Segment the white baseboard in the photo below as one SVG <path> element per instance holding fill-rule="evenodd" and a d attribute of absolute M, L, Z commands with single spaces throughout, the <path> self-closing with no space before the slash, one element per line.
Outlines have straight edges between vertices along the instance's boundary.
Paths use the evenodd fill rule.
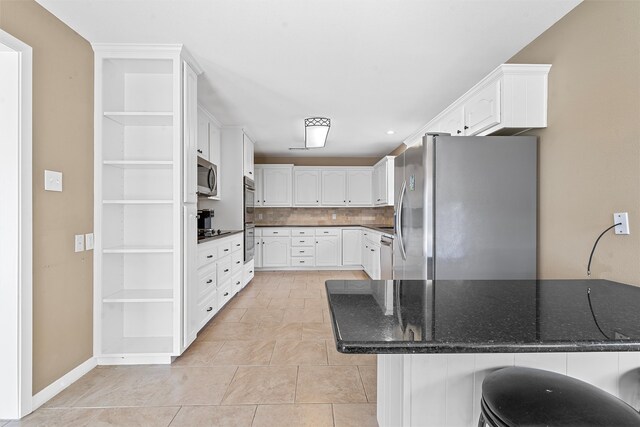
<path fill-rule="evenodd" d="M 363 271 L 363 266 L 340 266 L 332 267 L 312 266 L 308 267 L 292 266 L 286 267 L 256 267 L 254 270 L 258 272 L 281 271 L 297 271 L 302 272 L 306 271 L 310 272 L 315 271 L 359 271 L 357 270 Z"/>
<path fill-rule="evenodd" d="M 87 373 L 97 366 L 96 358 L 92 357 L 81 364 L 33 396 L 32 401 L 32 411 L 34 411 L 62 391 L 79 379 Z"/>

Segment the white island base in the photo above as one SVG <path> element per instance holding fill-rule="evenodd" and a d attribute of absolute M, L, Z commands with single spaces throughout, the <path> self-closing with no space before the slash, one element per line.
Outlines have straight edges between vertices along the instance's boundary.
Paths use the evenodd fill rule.
<path fill-rule="evenodd" d="M 484 377 L 495 370 L 510 366 L 532 367 L 565 374 L 594 385 L 622 399 L 636 409 L 640 409 L 640 352 L 555 352 L 551 353 L 492 353 L 462 354 L 378 354 L 377 415 L 379 426 L 477 426 L 480 413 L 481 388 Z"/>

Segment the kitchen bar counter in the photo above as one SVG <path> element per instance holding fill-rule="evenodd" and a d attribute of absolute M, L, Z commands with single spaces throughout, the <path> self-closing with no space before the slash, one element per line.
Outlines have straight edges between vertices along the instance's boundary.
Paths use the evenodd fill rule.
<path fill-rule="evenodd" d="M 377 353 L 377 419 L 380 426 L 476 426 L 479 418 L 482 380 L 492 371 L 509 366 L 524 366 L 554 371 L 586 381 L 620 398 L 636 408 L 640 408 L 638 393 L 640 362 L 640 288 L 610 281 L 587 280 L 473 281 L 326 281 L 326 287 L 336 345 L 342 353 Z M 590 288 L 591 310 L 587 293 Z"/>
<path fill-rule="evenodd" d="M 345 353 L 463 353 L 518 352 L 640 351 L 640 288 L 605 280 L 552 280 L 504 281 L 438 281 L 428 284 L 424 281 L 327 281 L 326 286 L 338 350 Z M 593 313 L 590 309 L 587 291 L 590 287 Z"/>

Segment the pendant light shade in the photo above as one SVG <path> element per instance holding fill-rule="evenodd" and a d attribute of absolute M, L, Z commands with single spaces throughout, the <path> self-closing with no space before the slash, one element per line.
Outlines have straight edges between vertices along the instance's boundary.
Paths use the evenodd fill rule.
<path fill-rule="evenodd" d="M 305 119 L 305 148 L 321 148 L 325 146 L 331 122 L 329 118 L 315 117 Z"/>

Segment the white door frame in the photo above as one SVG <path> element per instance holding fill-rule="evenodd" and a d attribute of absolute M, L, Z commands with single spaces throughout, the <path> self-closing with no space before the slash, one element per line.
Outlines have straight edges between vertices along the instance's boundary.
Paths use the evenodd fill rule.
<path fill-rule="evenodd" d="M 31 412 L 32 408 L 32 48 L 4 31 L 0 31 L 0 329 L 0 419 L 18 419 Z"/>

